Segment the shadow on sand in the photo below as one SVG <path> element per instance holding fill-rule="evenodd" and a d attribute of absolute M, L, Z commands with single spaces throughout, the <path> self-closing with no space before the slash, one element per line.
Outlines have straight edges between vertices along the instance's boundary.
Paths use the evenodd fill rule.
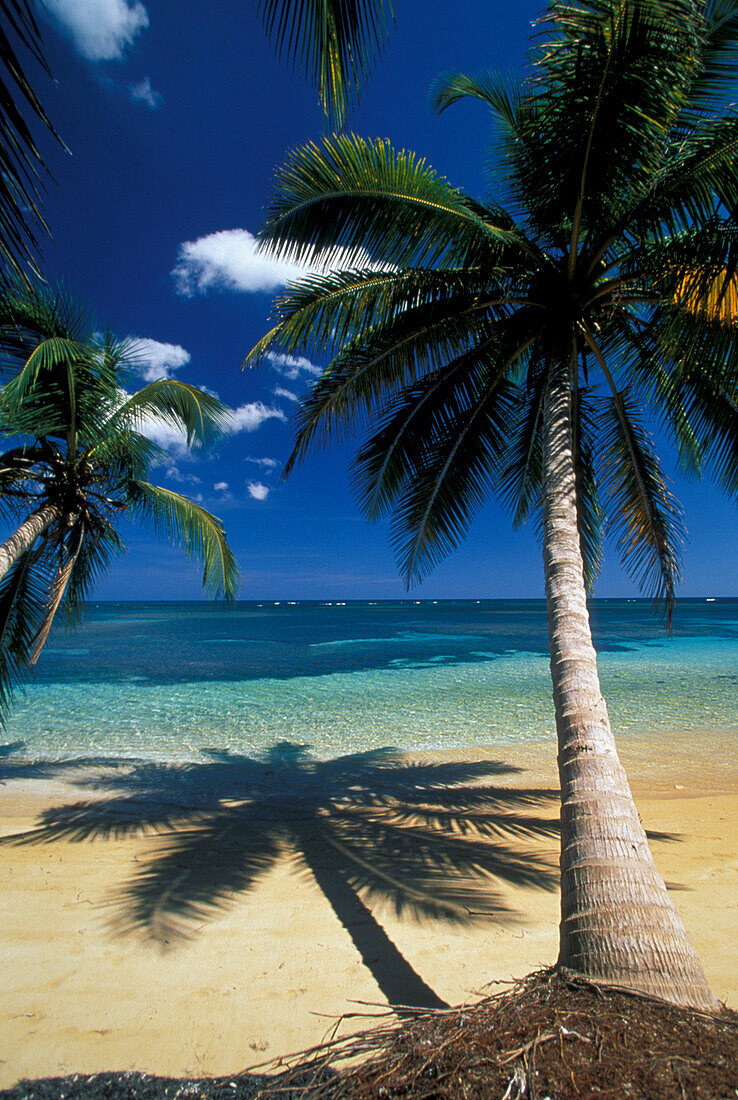
<path fill-rule="evenodd" d="M 373 902 L 390 903 L 399 917 L 438 919 L 460 925 L 480 921 L 510 922 L 520 917 L 504 902 L 500 882 L 552 891 L 558 886 L 557 845 L 537 849 L 529 842 L 554 839 L 560 827 L 550 813 L 559 791 L 496 785 L 495 780 L 522 770 L 495 761 L 422 763 L 388 749 L 325 760 L 312 758 L 304 745 L 284 742 L 255 757 L 214 750 L 204 751 L 204 762 L 178 764 L 89 758 L 27 765 L 17 755 L 20 745 L 0 747 L 0 778 L 61 777 L 88 792 L 87 800 L 46 810 L 33 830 L 3 839 L 3 844 L 47 844 L 157 832 L 162 840 L 113 898 L 116 933 L 141 935 L 163 946 L 173 947 L 248 891 L 279 861 L 289 859 L 296 873 L 313 877 L 390 1004 L 424 1008 L 445 1006 L 394 945 L 372 913 Z"/>

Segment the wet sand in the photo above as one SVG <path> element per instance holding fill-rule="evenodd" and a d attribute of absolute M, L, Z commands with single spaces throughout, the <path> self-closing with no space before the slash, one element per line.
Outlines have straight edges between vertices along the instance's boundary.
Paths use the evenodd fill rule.
<path fill-rule="evenodd" d="M 363 1015 L 390 1001 L 454 1003 L 475 999 L 488 983 L 519 976 L 555 960 L 558 922 L 556 782 L 553 745 L 502 746 L 391 760 L 365 760 L 351 766 L 286 764 L 283 770 L 262 771 L 231 755 L 190 770 L 158 766 L 25 768 L 4 760 L 0 808 L 0 1022 L 0 1088 L 25 1077 L 126 1069 L 173 1075 L 227 1074 L 321 1041 L 338 1017 L 349 1016 L 343 1028 L 366 1026 Z M 621 753 L 658 864 L 717 995 L 738 1009 L 738 979 L 733 962 L 738 890 L 736 735 L 694 734 L 622 743 Z"/>

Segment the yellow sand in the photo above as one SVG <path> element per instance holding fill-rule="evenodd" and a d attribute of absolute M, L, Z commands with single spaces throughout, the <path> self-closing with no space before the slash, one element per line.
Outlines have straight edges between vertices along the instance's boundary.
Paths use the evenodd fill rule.
<path fill-rule="evenodd" d="M 248 812 L 233 793 L 220 810 L 231 823 L 219 842 L 217 815 L 193 816 L 185 803 L 173 807 L 170 830 L 117 835 L 114 828 L 92 840 L 49 836 L 38 845 L 0 843 L 0 1088 L 25 1077 L 124 1069 L 175 1075 L 223 1075 L 320 1041 L 338 1015 L 373 1010 L 355 1002 L 387 1003 L 371 970 L 380 968 L 383 932 L 426 986 L 449 1004 L 474 999 L 488 982 L 515 977 L 555 960 L 558 913 L 557 891 L 491 879 L 483 889 L 477 882 L 466 908 L 496 911 L 454 923 L 394 910 L 392 884 L 363 899 L 372 915 L 344 903 L 340 921 L 312 874 L 295 862 L 285 839 L 254 884 L 243 890 L 235 878 L 220 908 L 188 916 L 183 939 L 153 916 L 138 925 L 121 890 L 125 883 L 155 867 L 151 857 L 168 850 L 176 837 L 202 849 L 203 821 L 211 829 L 212 879 L 221 885 L 239 864 L 238 831 L 229 815 Z M 652 849 L 716 994 L 738 1008 L 738 980 L 733 963 L 738 887 L 734 737 L 660 738 L 651 745 L 625 742 L 622 753 L 646 829 L 671 837 L 652 840 Z M 504 829 L 488 839 L 510 859 L 556 873 L 557 841 L 541 824 L 557 815 L 553 745 L 527 746 L 517 751 L 508 746 L 438 755 L 437 764 L 490 759 L 520 768 L 486 780 L 496 787 L 495 809 L 518 826 L 525 817 L 536 818 L 533 838 Z M 11 767 L 0 796 L 0 836 L 23 835 L 66 804 L 109 797 L 78 784 L 83 773 L 47 779 L 14 778 Z M 434 860 L 433 837 L 455 829 L 459 836 L 481 810 L 479 806 L 429 819 L 419 812 L 432 837 L 418 858 Z M 416 810 L 394 804 L 376 808 L 377 818 L 400 828 L 418 826 Z M 350 933 L 374 936 L 376 958 L 369 951 L 364 965 Z M 505 800 L 504 790 L 532 790 L 527 806 Z M 279 835 L 279 813 L 273 808 L 262 828 Z M 325 836 L 325 812 L 316 810 L 316 837 Z M 327 866 L 342 853 L 324 844 Z M 295 805 L 287 792 L 287 817 Z M 363 875 L 357 863 L 355 886 Z M 401 964 L 393 977 L 403 981 Z"/>

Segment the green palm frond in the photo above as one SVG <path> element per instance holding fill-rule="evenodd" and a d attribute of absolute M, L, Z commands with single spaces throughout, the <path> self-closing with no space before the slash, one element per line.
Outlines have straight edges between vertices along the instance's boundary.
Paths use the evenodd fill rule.
<path fill-rule="evenodd" d="M 260 240 L 283 258 L 300 263 L 318 262 L 346 269 L 364 267 L 368 261 L 384 268 L 396 267 L 489 263 L 504 250 L 518 252 L 527 246 L 518 234 L 481 217 L 478 205 L 470 202 L 413 153 L 395 151 L 387 140 L 367 140 L 354 135 L 332 135 L 318 144 L 312 143 L 294 152 L 277 174 L 277 194 L 271 204 Z"/>
<path fill-rule="evenodd" d="M 6 269 L 25 280 L 29 272 L 37 274 L 36 261 L 38 249 L 36 230 L 49 231 L 41 209 L 42 180 L 46 173 L 44 159 L 27 120 L 29 112 L 63 145 L 28 77 L 20 58 L 25 50 L 47 75 L 51 75 L 43 54 L 41 37 L 30 0 L 0 0 L 0 65 L 0 256 Z"/>
<path fill-rule="evenodd" d="M 229 414 L 226 406 L 216 398 L 195 386 L 173 379 L 162 379 L 149 384 L 129 397 L 110 415 L 106 430 L 112 432 L 130 428 L 140 433 L 147 419 L 185 430 L 188 446 L 203 445 L 217 437 L 227 423 Z"/>
<path fill-rule="evenodd" d="M 486 103 L 499 123 L 495 186 L 503 188 L 499 203 L 475 204 L 413 154 L 396 152 L 388 142 L 338 136 L 296 151 L 281 171 L 262 241 L 281 256 L 320 270 L 288 288 L 276 304 L 276 324 L 249 356 L 252 363 L 271 353 L 306 354 L 329 364 L 297 410 L 295 447 L 285 471 L 327 439 L 368 432 L 355 462 L 361 507 L 370 518 L 393 513 L 393 540 L 406 580 L 418 578 L 459 541 L 490 488 L 498 489 L 519 523 L 540 508 L 544 478 L 543 399 L 552 369 L 575 349 L 567 427 L 576 482 L 577 521 L 586 582 L 590 592 L 600 566 L 606 514 L 630 570 L 672 609 L 679 568 L 681 518 L 654 451 L 641 410 L 647 406 L 676 442 L 683 469 L 711 468 L 728 492 L 738 492 L 738 247 L 736 243 L 738 109 L 724 104 L 736 71 L 737 13 L 734 0 L 553 0 L 539 25 L 528 73 L 519 81 L 449 74 L 435 88 L 435 105 L 441 111 L 466 95 Z M 492 376 L 515 346 L 519 358 L 494 385 Z M 612 396 L 600 397 L 603 379 Z"/>
<path fill-rule="evenodd" d="M 457 72 L 448 73 L 438 79 L 434 85 L 432 98 L 435 109 L 440 113 L 463 98 L 475 98 L 487 104 L 508 130 L 515 131 L 519 123 L 519 113 L 524 103 L 522 85 L 514 83 L 514 78 L 507 78 L 495 71 L 490 71 L 479 77 L 473 77 Z"/>
<path fill-rule="evenodd" d="M 309 76 L 317 88 L 322 108 L 331 128 L 342 126 L 347 112 L 358 100 L 364 81 L 381 52 L 386 38 L 388 17 L 393 18 L 393 0 L 269 0 L 257 0 L 257 6 L 268 35 L 279 51 Z"/>
<path fill-rule="evenodd" d="M 467 395 L 438 412 L 430 441 L 418 457 L 422 457 L 422 465 L 416 466 L 412 482 L 397 506 L 392 525 L 392 539 L 401 573 L 408 585 L 419 581 L 465 537 L 470 523 L 489 496 L 494 473 L 512 420 L 517 410 L 517 389 L 507 380 L 496 381 L 493 376 L 479 400 L 469 402 Z"/>
<path fill-rule="evenodd" d="M 537 350 L 532 357 L 525 386 L 521 386 L 521 402 L 523 408 L 507 441 L 500 467 L 498 487 L 502 501 L 512 510 L 514 527 L 519 527 L 527 520 L 532 512 L 540 508 L 543 479 L 543 459 L 542 440 L 543 406 L 547 374 L 542 368 L 541 357 Z"/>
<path fill-rule="evenodd" d="M 694 108 L 703 111 L 723 106 L 727 97 L 734 101 L 736 86 L 738 82 L 738 8 L 733 0 L 708 0 L 704 5 L 704 26 L 700 68 L 691 88 L 691 100 Z"/>
<path fill-rule="evenodd" d="M 572 417 L 574 433 L 574 456 L 577 502 L 577 519 L 584 573 L 584 579 L 587 593 L 591 595 L 602 565 L 603 557 L 604 514 L 599 492 L 596 461 L 598 438 L 598 409 L 589 392 L 581 387 L 577 387 L 574 394 Z"/>
<path fill-rule="evenodd" d="M 408 584 L 419 579 L 465 535 L 470 520 L 488 495 L 490 478 L 517 405 L 517 392 L 505 377 L 510 367 L 506 361 L 500 363 L 481 351 L 471 351 L 436 373 L 426 376 L 395 400 L 377 429 L 359 451 L 355 464 L 355 481 L 363 510 L 373 518 L 394 507 L 393 538 L 401 570 Z"/>
<path fill-rule="evenodd" d="M 277 325 L 256 345 L 245 361 L 252 365 L 274 350 L 290 353 L 298 349 L 316 358 L 330 358 L 350 341 L 355 331 L 384 330 L 400 315 L 414 309 L 434 307 L 441 311 L 465 306 L 481 312 L 486 302 L 494 299 L 493 290 L 499 289 L 498 297 L 504 303 L 512 291 L 511 285 L 491 286 L 492 275 L 485 277 L 468 269 L 431 269 L 406 268 L 383 272 L 370 270 L 341 271 L 309 276 L 293 284 L 274 304 Z"/>
<path fill-rule="evenodd" d="M 684 537 L 681 509 L 669 489 L 649 435 L 631 394 L 622 390 L 602 403 L 599 410 L 603 451 L 600 456 L 600 470 L 604 505 L 609 528 L 618 534 L 618 548 L 627 571 L 637 578 L 642 588 L 664 605 L 670 623 L 674 608 L 676 587 L 680 574 L 680 555 Z"/>
<path fill-rule="evenodd" d="M 161 531 L 174 543 L 182 547 L 189 557 L 199 560 L 203 567 L 203 587 L 217 596 L 222 595 L 229 599 L 234 598 L 238 581 L 238 570 L 220 520 L 191 500 L 164 488 L 132 479 L 127 486 L 127 495 L 131 512 L 151 522 L 157 530 Z"/>
<path fill-rule="evenodd" d="M 553 3 L 540 21 L 548 33 L 534 53 L 533 109 L 528 122 L 537 143 L 537 154 L 520 163 L 525 176 L 518 179 L 518 185 L 539 227 L 564 246 L 566 232 L 575 248 L 582 231 L 609 221 L 613 202 L 649 187 L 653 174 L 660 166 L 665 134 L 681 113 L 698 60 L 698 40 L 693 8 L 688 0 L 604 2 L 581 5 Z M 561 222 L 564 211 L 569 225 Z"/>
<path fill-rule="evenodd" d="M 146 436 L 136 432 L 116 426 L 115 431 L 90 446 L 85 453 L 88 460 L 93 466 L 101 479 L 107 483 L 123 482 L 128 477 L 145 480 L 151 467 L 161 464 L 167 457 L 166 451 Z"/>
<path fill-rule="evenodd" d="M 473 299 L 466 296 L 467 311 L 461 310 L 455 304 L 445 307 L 434 305 L 399 312 L 393 322 L 376 332 L 369 330 L 345 345 L 307 395 L 295 417 L 296 439 L 294 450 L 285 467 L 285 476 L 314 444 L 324 444 L 328 439 L 355 431 L 394 395 L 423 375 L 435 370 L 442 364 L 464 355 L 484 340 L 485 329 L 482 320 L 474 318 Z"/>
<path fill-rule="evenodd" d="M 54 567 L 49 555 L 41 548 L 33 547 L 19 558 L 0 583 L 0 727 L 5 723 L 15 694 L 25 686 L 30 670 L 30 655 L 37 633 L 45 615 L 49 588 L 52 581 Z"/>
<path fill-rule="evenodd" d="M 63 610 L 66 623 L 68 627 L 76 625 L 81 621 L 88 601 L 96 584 L 105 574 L 114 558 L 125 551 L 125 543 L 110 522 L 103 516 L 98 514 L 85 517 L 79 521 L 84 527 L 84 536 L 79 546 L 73 568 L 70 574 L 64 597 Z"/>
<path fill-rule="evenodd" d="M 216 399 L 193 386 L 165 378 L 127 396 L 121 388 L 121 374 L 135 363 L 135 342 L 117 340 L 109 331 L 99 337 L 86 314 L 65 289 L 25 285 L 16 280 L 0 285 L 0 374 L 7 380 L 0 391 L 0 428 L 16 441 L 29 437 L 33 442 L 8 448 L 0 457 L 0 514 L 24 525 L 31 512 L 58 517 L 39 537 L 37 552 L 24 559 L 28 576 L 16 564 L 5 577 L 7 628 L 0 643 L 0 722 L 13 690 L 38 657 L 58 612 L 63 612 L 69 624 L 80 620 L 93 586 L 124 546 L 115 528 L 126 510 L 150 521 L 204 565 L 204 585 L 215 593 L 233 597 L 238 572 L 220 521 L 190 500 L 148 484 L 149 468 L 162 460 L 166 453 L 143 433 L 152 422 L 180 429 L 188 445 L 203 444 L 223 428 L 228 410 Z M 26 522 L 22 536 L 32 531 Z"/>

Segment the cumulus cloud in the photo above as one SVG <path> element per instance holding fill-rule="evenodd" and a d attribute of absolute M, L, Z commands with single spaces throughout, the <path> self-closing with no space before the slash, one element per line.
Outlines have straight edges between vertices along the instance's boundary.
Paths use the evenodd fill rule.
<path fill-rule="evenodd" d="M 163 475 L 166 479 L 179 483 L 197 484 L 201 484 L 202 479 L 194 474 L 188 473 L 184 473 L 172 462 L 166 466 Z"/>
<path fill-rule="evenodd" d="M 296 380 L 302 375 L 316 377 L 322 374 L 322 369 L 314 364 L 306 357 L 273 352 L 269 352 L 263 357 L 273 368 L 285 377 L 291 380 Z"/>
<path fill-rule="evenodd" d="M 183 455 L 188 451 L 186 431 L 169 423 L 163 422 L 152 416 L 146 415 L 139 420 L 137 430 L 168 453 L 176 455 Z M 175 474 L 174 480 L 178 480 Z"/>
<path fill-rule="evenodd" d="M 163 96 L 152 88 L 149 76 L 140 81 L 129 85 L 128 90 L 131 99 L 135 102 L 139 102 L 153 110 L 159 110 L 163 104 Z"/>
<path fill-rule="evenodd" d="M 254 457 L 247 457 L 244 461 L 255 464 L 269 471 L 276 469 L 280 464 L 279 460 L 267 457 L 262 457 L 258 458 Z"/>
<path fill-rule="evenodd" d="M 262 401 L 256 401 L 239 406 L 231 411 L 231 416 L 224 426 L 227 433 L 234 434 L 242 431 L 251 432 L 257 430 L 267 419 L 287 420 L 284 412 L 278 408 L 267 406 Z"/>
<path fill-rule="evenodd" d="M 295 402 L 298 400 L 298 396 L 292 391 L 278 385 L 273 391 L 274 395 Z"/>
<path fill-rule="evenodd" d="M 267 499 L 270 491 L 269 487 L 260 482 L 254 482 L 252 481 L 248 483 L 247 488 L 249 494 L 254 500 L 263 501 Z"/>
<path fill-rule="evenodd" d="M 249 292 L 260 291 L 271 291 L 304 274 L 303 267 L 274 258 L 266 253 L 257 253 L 256 238 L 243 228 L 220 231 L 182 244 L 179 249 L 176 265 L 172 273 L 178 293 L 185 296 L 192 296 L 197 293 L 206 293 L 212 289 L 226 289 Z"/>
<path fill-rule="evenodd" d="M 149 382 L 164 378 L 171 378 L 173 372 L 190 362 L 191 356 L 182 346 L 162 342 L 149 338 L 129 337 L 134 347 L 134 359 L 133 366 L 144 379 Z"/>
<path fill-rule="evenodd" d="M 151 414 L 144 414 L 139 418 L 137 430 L 155 443 L 170 455 L 176 458 L 184 455 L 189 451 L 185 430 L 161 420 Z M 243 432 L 254 432 L 268 419 L 286 420 L 284 412 L 280 409 L 267 406 L 262 402 L 256 401 L 230 410 L 230 415 L 221 428 L 225 435 L 233 435 Z M 165 476 L 177 481 L 199 482 L 201 479 L 180 473 L 173 461 L 166 466 Z M 129 395 L 121 391 L 121 401 L 125 400 Z M 265 464 L 273 460 L 263 460 Z"/>
<path fill-rule="evenodd" d="M 215 483 L 213 487 L 216 492 L 220 492 L 224 493 L 228 491 L 229 487 L 229 482 L 221 481 L 216 483 Z"/>
<path fill-rule="evenodd" d="M 140 0 L 55 0 L 44 0 L 45 9 L 58 25 L 63 34 L 71 40 L 78 53 L 87 60 L 94 62 L 121 59 L 124 51 L 149 24 L 148 12 Z"/>
<path fill-rule="evenodd" d="M 248 230 L 238 228 L 219 231 L 182 244 L 179 249 L 176 264 L 172 272 L 178 294 L 189 297 L 216 289 L 246 292 L 269 292 L 311 273 L 323 273 L 331 268 L 338 269 L 347 266 L 339 249 L 330 265 L 300 264 L 279 259 L 267 251 L 258 251 L 256 239 Z M 376 267 L 369 263 L 368 253 L 353 258 L 352 267 Z"/>

